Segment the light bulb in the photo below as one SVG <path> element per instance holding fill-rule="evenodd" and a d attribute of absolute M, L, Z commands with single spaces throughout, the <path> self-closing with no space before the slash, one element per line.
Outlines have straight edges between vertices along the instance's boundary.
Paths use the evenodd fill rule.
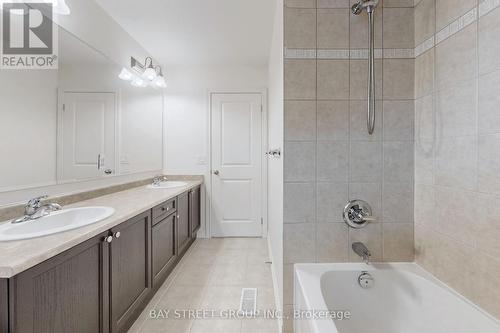
<path fill-rule="evenodd" d="M 153 81 L 157 76 L 155 69 L 151 66 L 147 68 L 146 69 L 143 74 L 143 77 L 149 80 L 149 81 Z"/>
<path fill-rule="evenodd" d="M 132 86 L 137 87 L 146 87 L 147 85 L 147 84 L 143 79 L 139 77 L 135 77 L 131 82 Z"/>
<path fill-rule="evenodd" d="M 120 75 L 119 73 L 119 78 L 123 80 L 128 81 L 132 80 L 133 76 L 133 74 L 126 68 L 122 68 Z"/>
<path fill-rule="evenodd" d="M 166 88 L 167 85 L 166 84 L 165 78 L 161 75 L 154 80 L 154 85 L 157 87 L 162 88 Z"/>

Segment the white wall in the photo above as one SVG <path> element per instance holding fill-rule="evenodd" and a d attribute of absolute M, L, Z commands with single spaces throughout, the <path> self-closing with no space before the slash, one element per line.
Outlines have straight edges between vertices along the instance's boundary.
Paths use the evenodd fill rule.
<path fill-rule="evenodd" d="M 273 149 L 280 148 L 283 152 L 284 132 L 284 89 L 283 84 L 284 80 L 283 75 L 283 0 L 278 0 L 276 9 L 272 45 L 269 61 L 268 76 L 269 76 L 268 91 L 268 141 L 269 149 Z M 269 234 L 268 238 L 271 255 L 275 292 L 278 299 L 277 306 L 283 311 L 283 157 L 280 159 L 270 158 L 268 165 L 268 214 Z"/>

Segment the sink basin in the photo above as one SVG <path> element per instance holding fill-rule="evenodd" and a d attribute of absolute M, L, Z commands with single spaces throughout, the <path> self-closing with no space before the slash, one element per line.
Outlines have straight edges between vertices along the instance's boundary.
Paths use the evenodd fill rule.
<path fill-rule="evenodd" d="M 20 240 L 34 238 L 53 234 L 83 227 L 103 220 L 114 214 L 115 210 L 110 207 L 84 207 L 78 208 L 65 209 L 51 213 L 50 215 L 37 219 L 15 224 L 10 222 L 0 225 L 0 241 L 7 241 Z"/>
<path fill-rule="evenodd" d="M 164 181 L 157 185 L 149 185 L 150 188 L 159 189 L 167 189 L 181 187 L 188 185 L 188 183 L 181 181 Z"/>

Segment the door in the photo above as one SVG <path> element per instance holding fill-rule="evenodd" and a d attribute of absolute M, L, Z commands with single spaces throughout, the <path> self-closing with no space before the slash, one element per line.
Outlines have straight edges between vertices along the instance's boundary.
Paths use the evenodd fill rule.
<path fill-rule="evenodd" d="M 86 333 L 90 332 L 103 333 L 109 332 L 109 245 L 104 239 L 108 232 L 80 244 L 75 247 L 15 276 L 9 281 L 10 307 L 11 319 L 9 332 L 16 333 L 28 333 L 32 332 L 47 333 Z"/>
<path fill-rule="evenodd" d="M 196 232 L 200 229 L 201 223 L 201 217 L 200 212 L 201 214 L 200 203 L 200 187 L 196 187 L 198 188 L 192 189 L 189 193 L 189 209 L 190 233 L 192 238 L 196 238 Z"/>
<path fill-rule="evenodd" d="M 190 239 L 189 212 L 189 206 L 188 191 L 178 196 L 177 220 L 178 232 L 177 236 L 178 238 L 178 250 L 181 255 L 189 244 Z"/>
<path fill-rule="evenodd" d="M 64 92 L 62 110 L 59 119 L 59 163 L 58 176 L 60 180 L 76 180 L 96 178 L 110 175 L 114 173 L 115 165 L 115 118 L 116 114 L 114 93 L 95 93 L 73 92 Z"/>
<path fill-rule="evenodd" d="M 152 231 L 152 235 L 153 279 L 153 285 L 155 289 L 160 286 L 173 268 L 177 257 L 177 249 L 175 241 L 175 221 L 176 215 L 172 214 L 165 218 L 160 222 L 153 226 Z"/>
<path fill-rule="evenodd" d="M 262 135 L 262 94 L 212 94 L 211 98 L 212 168 L 212 194 L 211 221 L 212 237 L 262 237 Z"/>
<path fill-rule="evenodd" d="M 135 217 L 119 225 L 111 230 L 113 237 L 110 249 L 110 278 L 111 284 L 110 288 L 111 292 L 110 302 L 111 324 L 111 332 L 126 332 L 133 323 L 140 313 L 150 294 L 152 286 L 151 269 L 151 216 L 148 211 Z"/>

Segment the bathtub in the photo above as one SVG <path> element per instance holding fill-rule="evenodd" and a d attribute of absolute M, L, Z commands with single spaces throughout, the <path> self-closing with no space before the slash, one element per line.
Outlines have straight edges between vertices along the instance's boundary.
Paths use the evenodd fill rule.
<path fill-rule="evenodd" d="M 500 322 L 495 319 L 435 278 L 417 265 L 412 263 L 362 264 L 354 263 L 350 264 L 296 264 L 294 271 L 294 333 L 359 333 L 364 332 L 379 333 L 500 333 Z M 367 271 L 375 279 L 372 288 L 364 289 L 358 283 L 358 278 L 362 271 Z"/>

